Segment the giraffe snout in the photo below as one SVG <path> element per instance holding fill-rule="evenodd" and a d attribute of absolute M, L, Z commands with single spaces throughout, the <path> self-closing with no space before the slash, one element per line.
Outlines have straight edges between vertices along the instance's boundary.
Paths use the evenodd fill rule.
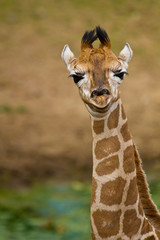
<path fill-rule="evenodd" d="M 93 90 L 91 94 L 91 98 L 93 98 L 97 96 L 110 95 L 110 91 L 109 90 L 104 88 L 105 89 L 101 89 Z"/>

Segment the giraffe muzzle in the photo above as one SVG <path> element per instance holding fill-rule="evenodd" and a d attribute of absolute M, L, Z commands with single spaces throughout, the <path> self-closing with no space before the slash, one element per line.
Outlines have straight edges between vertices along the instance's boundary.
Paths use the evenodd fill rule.
<path fill-rule="evenodd" d="M 98 97 L 96 96 L 110 95 L 110 91 L 107 89 L 96 89 L 98 90 L 93 90 L 91 94 L 91 98 Z"/>

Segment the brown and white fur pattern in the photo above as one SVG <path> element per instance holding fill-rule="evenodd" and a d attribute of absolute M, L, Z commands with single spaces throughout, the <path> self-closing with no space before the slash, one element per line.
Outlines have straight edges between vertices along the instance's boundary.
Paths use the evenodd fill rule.
<path fill-rule="evenodd" d="M 91 210 L 91 226 L 92 240 L 100 240 L 104 239 L 115 240 L 127 240 L 131 239 L 136 240 L 156 240 L 160 239 L 160 216 L 155 205 L 151 200 L 145 175 L 141 166 L 141 160 L 138 153 L 128 128 L 127 119 L 121 102 L 119 88 L 127 69 L 130 60 L 132 56 L 132 50 L 127 42 L 117 58 L 113 52 L 112 53 L 110 40 L 106 32 L 98 26 L 95 30 L 85 33 L 82 39 L 80 56 L 76 59 L 67 44 L 62 51 L 62 57 L 70 73 L 78 87 L 80 95 L 86 106 L 89 112 L 91 117 L 93 141 L 93 164 L 92 187 Z M 93 48 L 92 44 L 97 38 L 101 41 L 99 48 Z"/>

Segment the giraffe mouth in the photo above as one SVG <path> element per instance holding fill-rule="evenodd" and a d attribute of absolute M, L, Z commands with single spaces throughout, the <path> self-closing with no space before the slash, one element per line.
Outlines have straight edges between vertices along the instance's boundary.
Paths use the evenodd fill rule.
<path fill-rule="evenodd" d="M 111 99 L 111 95 L 108 96 L 107 94 L 102 94 L 104 95 L 98 95 L 91 97 L 90 102 L 90 107 L 91 107 L 93 111 L 103 113 L 107 111 L 110 105 L 112 97 Z"/>
<path fill-rule="evenodd" d="M 110 101 L 109 103 L 102 107 L 92 104 L 91 106 L 93 110 L 93 111 L 102 113 L 107 111 L 110 106 Z"/>

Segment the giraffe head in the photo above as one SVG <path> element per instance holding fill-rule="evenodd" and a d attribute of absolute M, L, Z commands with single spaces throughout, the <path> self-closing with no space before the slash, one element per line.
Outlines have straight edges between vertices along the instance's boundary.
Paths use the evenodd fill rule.
<path fill-rule="evenodd" d="M 105 115 L 108 110 L 111 106 L 119 97 L 119 88 L 125 74 L 127 74 L 126 69 L 127 71 L 128 64 L 131 59 L 132 55 L 132 50 L 127 42 L 124 47 L 120 53 L 118 57 L 112 52 L 110 39 L 105 31 L 99 27 L 95 27 L 97 28 L 91 31 L 86 31 L 82 38 L 81 43 L 81 52 L 79 57 L 75 58 L 73 54 L 68 45 L 65 46 L 62 52 L 62 57 L 67 66 L 68 70 L 70 71 L 70 75 L 73 79 L 79 89 L 79 93 L 87 108 L 91 115 L 96 116 L 100 116 Z M 92 42 L 99 38 L 100 44 L 98 48 L 93 48 Z"/>

